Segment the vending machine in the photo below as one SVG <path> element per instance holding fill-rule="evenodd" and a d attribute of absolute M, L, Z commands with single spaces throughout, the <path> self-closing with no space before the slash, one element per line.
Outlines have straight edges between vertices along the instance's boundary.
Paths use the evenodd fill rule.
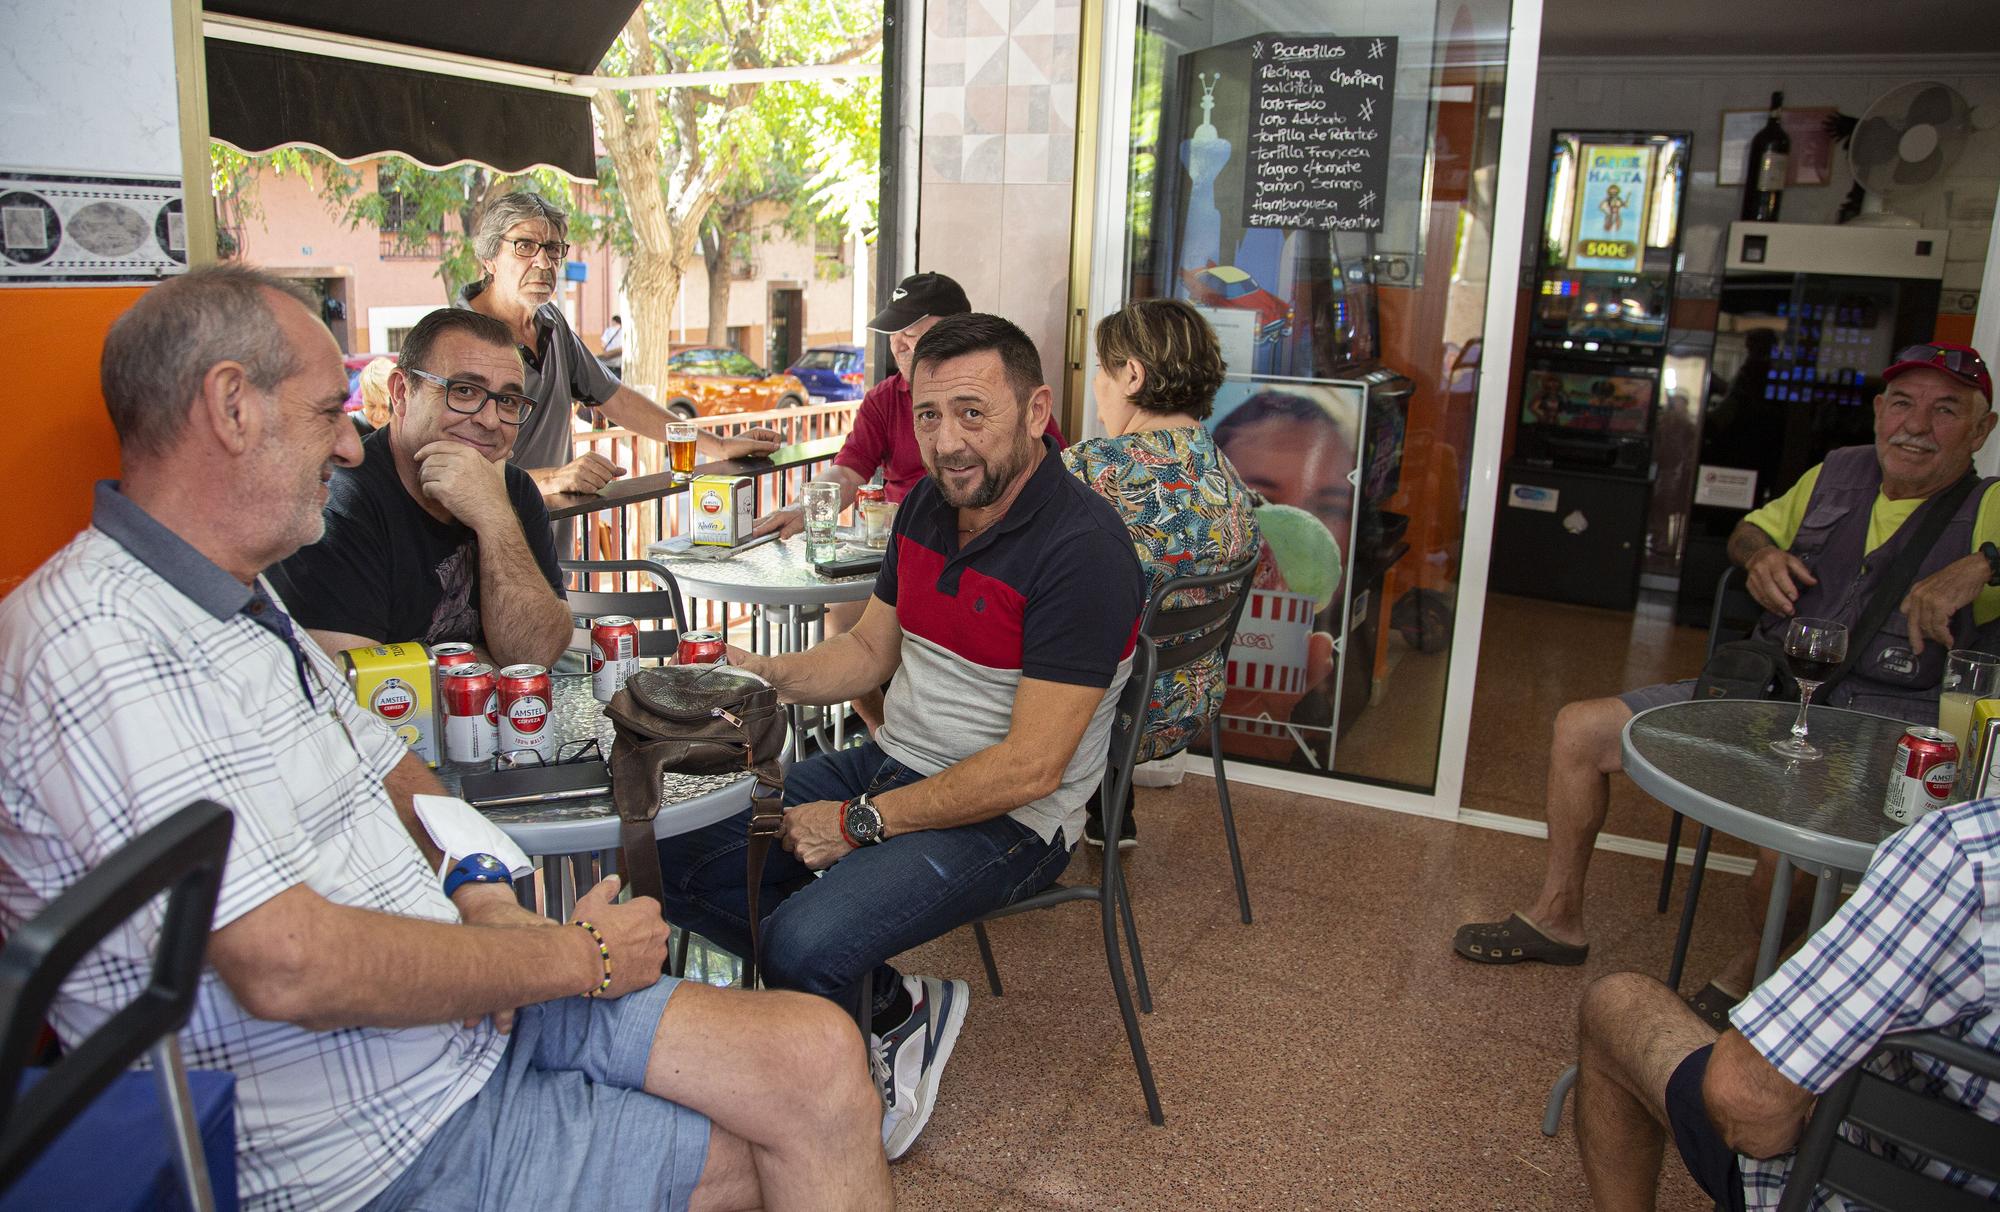
<path fill-rule="evenodd" d="M 1514 458 L 1506 467 L 1489 584 L 1496 591 L 1630 610 L 1636 598 L 1654 466 L 1652 442 L 1675 279 L 1690 137 L 1686 132 L 1560 131 L 1554 132 L 1521 392 L 1515 412 Z"/>
<path fill-rule="evenodd" d="M 1899 349 L 1933 338 L 1949 233 L 1927 229 L 1741 222 L 1731 225 L 1718 310 L 1709 394 L 1704 406 L 1695 493 L 1682 563 L 1676 615 L 1683 624 L 1705 627 L 1726 556 L 1726 538 L 1746 513 L 1786 491 L 1832 448 L 1873 442 L 1873 401 L 1883 386 L 1879 376 Z"/>

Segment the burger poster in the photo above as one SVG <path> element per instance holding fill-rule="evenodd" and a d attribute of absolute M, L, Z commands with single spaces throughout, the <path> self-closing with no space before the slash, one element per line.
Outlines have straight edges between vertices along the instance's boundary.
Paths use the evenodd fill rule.
<path fill-rule="evenodd" d="M 1644 145 L 1602 145 L 1585 143 L 1581 148 L 1577 203 L 1568 260 L 1571 270 L 1638 272 L 1644 258 L 1646 210 L 1654 149 Z"/>
<path fill-rule="evenodd" d="M 1362 385 L 1320 380 L 1253 377 L 1226 381 L 1207 423 L 1219 447 L 1249 487 L 1264 499 L 1256 514 L 1265 547 L 1230 651 L 1221 736 L 1225 755 L 1324 773 L 1331 772 L 1340 665 L 1337 642 L 1346 629 L 1345 571 L 1354 537 L 1357 489 L 1355 476 L 1364 394 Z"/>

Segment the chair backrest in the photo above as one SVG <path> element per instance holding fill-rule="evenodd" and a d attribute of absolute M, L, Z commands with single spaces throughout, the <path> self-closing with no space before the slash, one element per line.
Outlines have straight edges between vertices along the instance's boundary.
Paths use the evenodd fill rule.
<path fill-rule="evenodd" d="M 1818 1103 L 1803 1134 L 1779 1212 L 1799 1212 L 1811 1206 L 1815 1189 L 1822 1188 L 1874 1208 L 1923 1208 L 1930 1212 L 1993 1207 L 1941 1179 L 1892 1162 L 1846 1139 L 1839 1130 L 1843 1121 L 1878 1139 L 1961 1171 L 2000 1181 L 2000 1126 L 1954 1101 L 1927 1095 L 1869 1071 L 1868 1061 L 1898 1054 L 1924 1054 L 1993 1082 L 2000 1082 L 2000 1056 L 1938 1031 L 1918 1031 L 1886 1036 L 1866 1060 L 1842 1077 Z"/>
<path fill-rule="evenodd" d="M 1719 577 L 1710 616 L 1707 655 L 1712 656 L 1719 645 L 1725 642 L 1747 638 L 1754 630 L 1763 613 L 1762 608 L 1747 590 L 1746 573 L 1736 565 L 1730 563 Z"/>
<path fill-rule="evenodd" d="M 667 658 L 676 654 L 679 634 L 688 630 L 685 608 L 676 580 L 669 569 L 654 561 L 636 560 L 598 561 L 563 560 L 558 563 L 565 573 L 579 574 L 587 587 L 595 574 L 619 574 L 619 584 L 627 584 L 633 574 L 651 578 L 659 584 L 659 589 L 604 591 L 569 589 L 566 593 L 568 607 L 575 617 L 594 618 L 606 615 L 628 615 L 636 620 L 671 621 L 674 628 L 640 629 L 637 655 L 643 658 Z"/>
<path fill-rule="evenodd" d="M 233 823 L 231 811 L 204 799 L 191 804 L 130 842 L 59 895 L 43 912 L 13 933 L 0 955 L 0 1093 L 0 1189 L 13 1182 L 69 1122 L 154 1042 L 181 1029 L 192 1013 Z M 169 893 L 148 985 L 138 996 L 67 1053 L 30 1091 L 15 1099 L 24 1069 L 32 1062 L 41 1027 L 63 981 L 92 949 L 163 890 Z"/>
<path fill-rule="evenodd" d="M 1135 641 L 1130 674 L 1119 694 L 1112 723 L 1101 803 L 1105 808 L 1107 822 L 1116 825 L 1114 811 L 1122 811 L 1125 792 L 1130 783 L 1141 741 L 1145 733 L 1147 709 L 1153 682 L 1158 672 L 1156 644 L 1150 637 L 1142 634 Z"/>
<path fill-rule="evenodd" d="M 1155 675 L 1189 664 L 1232 643 L 1258 561 L 1256 551 L 1238 564 L 1212 574 L 1170 578 L 1153 591 L 1139 622 L 1140 633 L 1153 639 L 1157 647 Z M 1213 589 L 1220 590 L 1207 604 L 1169 609 L 1165 602 L 1189 590 Z"/>

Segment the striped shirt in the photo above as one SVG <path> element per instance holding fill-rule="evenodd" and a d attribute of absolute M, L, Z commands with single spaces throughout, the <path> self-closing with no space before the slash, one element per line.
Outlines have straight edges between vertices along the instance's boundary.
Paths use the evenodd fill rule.
<path fill-rule="evenodd" d="M 0 922 L 12 930 L 125 843 L 194 800 L 208 797 L 236 813 L 214 923 L 220 930 L 292 886 L 304 884 L 335 903 L 441 921 L 459 918 L 398 817 L 382 780 L 408 751 L 392 732 L 358 706 L 331 662 L 311 642 L 287 644 L 273 604 L 227 574 L 109 485 L 99 485 L 93 523 L 0 604 Z M 506 1043 L 486 1025 L 320 1031 L 250 1017 L 210 968 L 180 1042 L 191 1068 L 231 1071 L 236 1078 L 239 1193 L 245 1209 L 351 1209 L 363 1205 L 409 1165 L 443 1120 L 484 1086 Z M 67 980 L 51 1014 L 57 1033 L 73 1045 L 144 989 L 163 911 L 158 900 L 110 936 Z"/>
<path fill-rule="evenodd" d="M 1932 813 L 1882 843 L 1854 896 L 1795 955 L 1732 1010 L 1732 1023 L 1767 1060 L 1789 1079 L 1813 1094 L 1823 1094 L 1889 1033 L 1942 1027 L 1980 1048 L 2000 1054 L 2000 799 L 1986 799 Z M 1954 1099 L 1989 1120 L 2000 1121 L 2000 1091 L 1974 1075 L 1930 1059 L 1899 1056 L 1880 1070 L 1886 1077 Z M 1793 1160 L 1789 1154 L 1768 1161 L 1740 1158 L 1747 1209 L 1776 1209 Z M 1994 1184 L 1940 1167 L 1933 1171 L 1975 1192 L 1994 1195 Z M 1814 1208 L 1849 1209 L 1848 1201 L 1820 1192 Z M 1869 1141 L 1875 1152 L 1897 1158 L 1893 1145 Z"/>

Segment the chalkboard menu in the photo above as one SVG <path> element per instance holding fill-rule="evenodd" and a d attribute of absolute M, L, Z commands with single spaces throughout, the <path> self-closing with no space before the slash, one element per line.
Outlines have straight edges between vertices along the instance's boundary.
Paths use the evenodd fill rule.
<path fill-rule="evenodd" d="M 1382 225 L 1386 200 L 1397 43 L 1396 37 L 1308 37 L 1273 35 L 1256 39 L 1251 44 L 1252 77 L 1248 171 L 1245 175 L 1245 215 L 1250 226 L 1378 232 Z"/>

